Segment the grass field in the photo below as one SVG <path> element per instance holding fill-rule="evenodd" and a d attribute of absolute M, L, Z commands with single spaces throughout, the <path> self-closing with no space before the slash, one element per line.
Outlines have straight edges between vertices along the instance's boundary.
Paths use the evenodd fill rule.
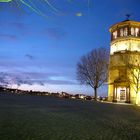
<path fill-rule="evenodd" d="M 52 97 L 42 96 L 12 95 L 0 94 L 0 140 L 140 140 L 140 107 L 119 105 L 101 103 L 90 101 L 85 101 L 65 99 L 60 99 Z"/>

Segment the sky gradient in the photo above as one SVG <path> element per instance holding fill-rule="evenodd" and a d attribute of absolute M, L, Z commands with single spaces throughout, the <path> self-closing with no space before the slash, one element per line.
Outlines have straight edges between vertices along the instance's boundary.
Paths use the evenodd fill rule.
<path fill-rule="evenodd" d="M 32 0 L 33 4 L 41 11 L 41 14 L 32 10 L 28 6 L 24 5 L 17 0 L 19 2 L 7 3 L 0 3 L 0 68 L 1 78 L 2 76 L 10 81 L 12 86 L 17 83 L 21 83 L 20 88 L 25 89 L 60 92 L 64 91 L 75 94 L 80 93 L 88 94 L 92 95 L 93 91 L 90 87 L 86 86 L 80 85 L 76 79 L 76 65 L 82 55 L 84 55 L 91 51 L 92 49 L 97 48 L 102 46 L 108 48 L 110 47 L 110 38 L 109 27 L 114 24 L 118 22 L 122 21 L 126 19 L 125 14 L 132 14 L 131 19 L 134 20 L 140 21 L 140 7 L 139 9 L 140 1 L 138 0 L 116 0 L 118 1 L 110 0 L 60 0 L 56 0 L 48 1 L 54 6 L 52 7 L 46 3 L 42 0 Z M 100 95 L 107 95 L 107 87 L 106 85 L 99 90 Z M 25 2 L 29 2 L 28 0 Z"/>

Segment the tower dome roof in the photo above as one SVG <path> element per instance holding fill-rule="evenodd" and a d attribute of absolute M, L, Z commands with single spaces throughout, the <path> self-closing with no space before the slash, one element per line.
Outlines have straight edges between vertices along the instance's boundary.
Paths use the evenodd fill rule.
<path fill-rule="evenodd" d="M 136 21 L 127 19 L 125 20 L 115 24 L 110 27 L 109 31 L 112 32 L 117 29 L 123 27 L 127 26 L 131 26 L 140 27 L 140 22 L 138 21 Z"/>

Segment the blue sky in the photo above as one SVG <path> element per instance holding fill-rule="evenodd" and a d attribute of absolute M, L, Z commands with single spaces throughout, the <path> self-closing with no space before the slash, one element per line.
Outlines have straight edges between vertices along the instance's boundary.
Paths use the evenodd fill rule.
<path fill-rule="evenodd" d="M 41 16 L 39 12 L 37 13 L 35 12 L 25 5 L 24 5 L 17 0 L 18 4 L 16 2 L 8 3 L 0 3 L 0 69 L 1 75 L 5 75 L 6 78 L 11 80 L 11 85 L 17 83 L 17 79 L 22 80 L 20 88 L 36 90 L 40 90 L 51 91 L 59 92 L 64 91 L 72 93 L 76 93 L 93 94 L 93 90 L 89 87 L 80 85 L 76 79 L 76 65 L 79 60 L 81 56 L 86 54 L 93 49 L 102 46 L 109 48 L 110 42 L 110 34 L 108 30 L 111 25 L 126 19 L 125 14 L 132 14 L 131 20 L 135 20 L 140 21 L 140 8 L 139 10 L 140 1 L 138 0 L 91 0 L 50 0 L 49 2 L 54 6 L 53 8 L 43 1 L 35 0 L 31 0 L 42 13 Z M 107 91 L 107 85 L 98 90 L 100 95 L 106 95 Z M 29 0 L 25 0 L 25 2 L 29 3 Z"/>

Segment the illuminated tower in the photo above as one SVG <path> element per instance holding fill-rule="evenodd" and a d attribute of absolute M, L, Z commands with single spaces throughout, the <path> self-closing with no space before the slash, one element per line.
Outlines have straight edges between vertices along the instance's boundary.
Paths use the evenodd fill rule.
<path fill-rule="evenodd" d="M 108 99 L 109 101 L 122 102 L 128 102 L 135 103 L 136 101 L 136 96 L 135 92 L 130 83 L 128 77 L 129 77 L 127 68 L 122 59 L 123 57 L 124 59 L 127 54 L 127 56 L 131 55 L 134 59 L 137 55 L 140 55 L 140 22 L 129 20 L 125 20 L 110 27 L 111 38 L 110 49 L 110 60 L 109 73 L 108 84 L 109 82 L 108 91 Z"/>

